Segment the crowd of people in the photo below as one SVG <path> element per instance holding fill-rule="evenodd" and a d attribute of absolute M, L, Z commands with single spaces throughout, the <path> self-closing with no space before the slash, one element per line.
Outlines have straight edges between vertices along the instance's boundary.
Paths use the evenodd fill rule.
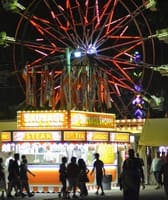
<path fill-rule="evenodd" d="M 85 198 L 88 194 L 88 191 L 86 183 L 89 182 L 89 174 L 91 175 L 95 174 L 97 188 L 96 195 L 104 195 L 103 182 L 103 178 L 105 175 L 105 171 L 104 164 L 100 157 L 99 153 L 95 153 L 94 156 L 95 159 L 93 163 L 93 167 L 91 171 L 88 169 L 84 159 L 81 158 L 77 159 L 76 157 L 72 156 L 69 162 L 67 157 L 62 157 L 61 163 L 59 167 L 59 176 L 62 186 L 58 196 L 66 199 L 71 197 L 69 196 L 72 195 L 72 198 L 78 198 L 76 192 L 79 187 L 80 196 Z M 12 197 L 12 190 L 14 190 L 14 194 L 17 198 L 19 196 L 23 197 L 26 196 L 31 197 L 35 194 L 30 191 L 28 179 L 28 173 L 35 176 L 27 167 L 28 162 L 26 156 L 22 155 L 20 160 L 20 155 L 17 153 L 15 153 L 13 158 L 10 154 L 7 160 L 4 162 L 2 158 L 0 158 L 0 188 L 2 192 L 1 194 L 3 198 L 6 192 L 7 197 Z M 123 200 L 139 200 L 139 193 L 141 185 L 145 190 L 144 162 L 142 158 L 140 158 L 139 154 L 135 153 L 133 149 L 128 149 L 128 157 L 123 161 L 121 173 L 119 175 L 119 184 L 120 188 L 123 192 Z M 151 163 L 151 168 L 150 170 L 154 177 L 157 184 L 156 189 L 160 189 L 164 184 L 165 193 L 168 198 L 168 154 L 157 152 Z M 5 168 L 8 170 L 5 172 Z"/>
<path fill-rule="evenodd" d="M 160 152 L 156 152 L 155 156 L 152 161 L 151 166 L 151 174 L 152 172 L 155 179 L 156 184 L 157 184 L 155 189 L 160 189 L 163 184 L 164 186 L 165 192 L 168 198 L 168 153 L 162 152 L 162 155 Z"/>
<path fill-rule="evenodd" d="M 5 195 L 9 198 L 11 198 L 13 197 L 12 193 L 13 189 L 15 193 L 14 194 L 15 197 L 23 197 L 27 195 L 29 197 L 35 196 L 34 195 L 30 190 L 28 179 L 28 174 L 29 172 L 32 176 L 36 176 L 28 169 L 27 162 L 28 164 L 27 160 L 26 155 L 22 155 L 20 161 L 20 155 L 17 153 L 15 153 L 13 158 L 10 154 L 6 161 L 4 162 L 3 158 L 0 158 L 0 186 L 2 193 L 1 192 L 1 197 L 2 199 Z"/>
<path fill-rule="evenodd" d="M 62 184 L 62 186 L 61 190 L 59 194 L 59 197 L 61 197 L 61 195 L 66 198 L 68 198 L 70 193 L 71 192 L 72 192 L 72 196 L 73 198 L 77 198 L 76 192 L 77 187 L 79 188 L 80 192 L 80 196 L 83 197 L 88 195 L 88 190 L 86 184 L 89 180 L 88 176 L 89 170 L 85 162 L 82 158 L 78 159 L 78 162 L 76 157 L 72 157 L 69 163 L 66 162 L 68 161 L 66 157 L 62 157 L 62 163 L 61 163 L 59 168 L 60 180 Z M 104 192 L 102 184 L 103 176 L 105 175 L 105 171 L 104 164 L 102 160 L 100 160 L 98 152 L 93 155 L 95 156 L 95 160 L 93 164 L 93 168 L 91 172 L 90 171 L 91 176 L 95 171 L 97 188 L 96 194 L 98 195 L 99 193 L 99 188 L 101 191 L 100 195 L 104 195 Z M 68 181 L 68 185 L 67 187 L 67 183 Z"/>
<path fill-rule="evenodd" d="M 141 184 L 144 190 L 145 188 L 145 184 L 144 167 L 144 163 L 142 158 L 140 158 L 138 153 L 135 154 L 134 150 L 133 149 L 129 149 L 128 154 L 128 158 L 124 160 L 122 168 L 122 172 L 119 179 L 120 189 L 123 190 L 123 200 L 129 200 L 133 199 L 134 200 L 138 200 L 139 198 L 139 193 Z M 160 152 L 156 152 L 156 154 L 151 163 L 150 170 L 151 173 L 155 179 L 156 184 L 156 188 L 154 189 L 160 189 L 164 184 L 164 188 L 166 196 L 168 197 L 168 153 L 162 152 L 162 155 Z"/>

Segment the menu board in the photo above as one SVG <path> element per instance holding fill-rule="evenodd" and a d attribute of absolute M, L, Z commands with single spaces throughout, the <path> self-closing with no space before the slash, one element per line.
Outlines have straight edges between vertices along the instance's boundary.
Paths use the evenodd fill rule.
<path fill-rule="evenodd" d="M 86 132 L 84 131 L 64 131 L 63 140 L 66 141 L 85 141 L 86 139 Z"/>
<path fill-rule="evenodd" d="M 13 141 L 61 141 L 61 131 L 15 131 L 17 132 L 13 132 Z"/>
<path fill-rule="evenodd" d="M 104 132 L 94 131 L 87 131 L 87 141 L 93 141 L 91 142 L 98 141 L 108 141 L 109 140 L 109 136 L 108 132 Z"/>
<path fill-rule="evenodd" d="M 130 137 L 129 133 L 123 132 L 111 132 L 110 135 L 110 141 L 113 142 L 118 142 L 129 143 L 130 141 Z"/>

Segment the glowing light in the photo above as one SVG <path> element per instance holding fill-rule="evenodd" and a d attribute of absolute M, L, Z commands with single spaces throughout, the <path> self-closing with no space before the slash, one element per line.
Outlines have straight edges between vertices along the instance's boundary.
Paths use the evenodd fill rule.
<path fill-rule="evenodd" d="M 135 85 L 134 88 L 137 92 L 141 92 L 142 90 L 142 86 L 138 85 Z"/>
<path fill-rule="evenodd" d="M 140 63 L 141 59 L 141 54 L 137 51 L 135 51 L 133 60 L 136 64 Z"/>
<path fill-rule="evenodd" d="M 73 53 L 75 58 L 80 58 L 81 56 L 81 51 L 79 50 L 75 50 L 74 53 Z"/>
<path fill-rule="evenodd" d="M 145 112 L 143 108 L 144 101 L 141 95 L 140 94 L 136 95 L 137 96 L 133 99 L 132 103 L 135 107 L 135 110 L 134 115 L 137 119 L 141 119 L 145 116 Z"/>
<path fill-rule="evenodd" d="M 18 9 L 18 8 L 22 10 L 26 10 L 24 9 L 26 8 L 19 3 L 18 4 L 18 0 L 2 0 L 2 5 L 5 10 L 10 11 L 17 11 Z"/>
<path fill-rule="evenodd" d="M 86 53 L 91 55 L 92 54 L 96 54 L 97 52 L 96 47 L 93 45 L 91 43 L 88 47 L 87 51 L 88 52 Z"/>

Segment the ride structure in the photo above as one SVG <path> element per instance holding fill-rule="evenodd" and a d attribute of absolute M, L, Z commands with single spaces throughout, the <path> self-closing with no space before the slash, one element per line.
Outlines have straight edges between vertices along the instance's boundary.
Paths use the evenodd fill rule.
<path fill-rule="evenodd" d="M 145 11 L 153 6 L 152 2 L 131 0 L 127 1 L 117 0 L 102 1 L 98 0 L 93 1 L 91 0 L 84 1 L 78 0 L 74 1 L 66 0 L 62 1 L 44 0 L 33 0 L 30 2 L 24 2 L 22 6 L 18 1 L 14 1 L 8 0 L 3 3 L 5 9 L 17 13 L 20 17 L 16 29 L 15 36 L 11 37 L 1 34 L 1 45 L 12 44 L 13 48 L 13 56 L 14 66 L 21 88 L 25 95 L 24 109 L 76 110 L 115 113 L 118 118 L 133 118 L 135 111 L 131 103 L 137 95 L 145 94 L 151 83 L 153 71 L 147 66 L 155 64 L 155 41 L 158 36 L 151 28 L 145 15 Z M 76 52 L 80 53 L 80 57 L 76 57 Z"/>

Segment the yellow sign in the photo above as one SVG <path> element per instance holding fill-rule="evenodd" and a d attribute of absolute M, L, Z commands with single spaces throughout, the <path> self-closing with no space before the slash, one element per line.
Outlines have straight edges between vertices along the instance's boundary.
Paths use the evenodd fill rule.
<path fill-rule="evenodd" d="M 101 113 L 94 112 L 74 111 L 19 111 L 17 114 L 17 129 L 22 130 L 51 130 L 56 129 L 63 130 L 68 129 L 68 130 L 72 129 L 81 130 L 87 129 L 92 130 L 107 130 L 107 129 L 111 131 L 116 127 L 115 120 L 115 115 L 113 114 Z"/>
<path fill-rule="evenodd" d="M 37 132 L 33 131 L 16 131 L 18 132 L 13 132 L 13 141 L 61 141 L 61 131 L 41 131 Z"/>
<path fill-rule="evenodd" d="M 110 141 L 113 142 L 130 142 L 130 138 L 129 133 L 118 133 L 114 132 L 116 133 L 110 133 Z"/>
<path fill-rule="evenodd" d="M 57 111 L 59 112 L 53 111 L 19 111 L 17 114 L 17 128 L 21 130 L 28 130 L 26 129 L 37 130 L 41 129 L 44 130 L 49 130 L 57 128 L 57 129 L 62 128 L 67 128 L 67 112 L 65 111 Z"/>
<path fill-rule="evenodd" d="M 101 128 L 101 129 L 105 128 L 109 128 L 114 129 L 115 127 L 115 115 L 113 114 L 100 113 L 92 112 L 73 111 L 72 111 L 71 112 L 71 128 L 75 127 L 84 128 Z"/>
<path fill-rule="evenodd" d="M 95 132 L 88 131 L 87 134 L 87 141 L 108 141 L 109 140 L 109 136 L 108 132 L 99 132 L 95 131 Z"/>
<path fill-rule="evenodd" d="M 1 132 L 0 135 L 1 133 L 1 137 L 0 138 L 2 142 L 11 141 L 11 132 Z"/>
<path fill-rule="evenodd" d="M 86 139 L 86 133 L 83 131 L 64 131 L 64 141 L 85 141 Z"/>

